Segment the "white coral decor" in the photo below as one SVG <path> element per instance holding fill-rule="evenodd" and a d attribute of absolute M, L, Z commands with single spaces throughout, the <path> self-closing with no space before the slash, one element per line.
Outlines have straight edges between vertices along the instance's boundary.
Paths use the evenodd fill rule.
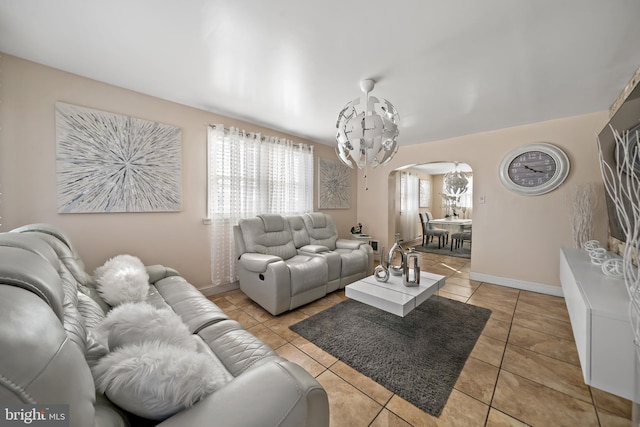
<path fill-rule="evenodd" d="M 597 197 L 595 189 L 595 184 L 590 183 L 573 186 L 573 203 L 571 211 L 571 218 L 573 246 L 578 248 L 582 248 L 584 244 L 593 238 L 594 228 L 594 212 L 597 205 Z"/>
<path fill-rule="evenodd" d="M 149 291 L 149 277 L 145 267 L 141 260 L 135 256 L 127 255 L 118 255 L 105 262 L 105 264 L 95 270 L 94 277 L 97 283 L 97 289 L 103 299 L 112 306 L 115 306 L 127 302 L 132 302 L 145 301 Z"/>

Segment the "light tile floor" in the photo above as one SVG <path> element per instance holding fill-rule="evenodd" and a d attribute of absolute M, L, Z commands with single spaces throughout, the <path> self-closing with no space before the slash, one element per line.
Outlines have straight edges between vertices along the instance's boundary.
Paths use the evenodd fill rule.
<path fill-rule="evenodd" d="M 631 426 L 631 405 L 629 401 L 590 387 L 584 384 L 569 318 L 563 298 L 546 295 L 469 280 L 470 260 L 421 253 L 421 267 L 425 270 L 446 276 L 446 285 L 438 292 L 441 296 L 492 309 L 492 314 L 465 366 L 439 419 L 429 415 L 317 347 L 287 327 L 346 299 L 344 290 L 335 292 L 317 301 L 280 316 L 272 316 L 237 290 L 209 297 L 230 316 L 277 351 L 282 356 L 302 366 L 323 385 L 329 395 L 331 427 L 371 426 L 376 427 L 424 426 L 562 426 L 575 427 L 598 426 Z"/>

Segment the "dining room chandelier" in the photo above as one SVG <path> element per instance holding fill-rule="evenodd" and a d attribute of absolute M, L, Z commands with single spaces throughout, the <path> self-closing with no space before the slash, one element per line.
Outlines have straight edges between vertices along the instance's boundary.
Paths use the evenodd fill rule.
<path fill-rule="evenodd" d="M 447 172 L 443 178 L 443 192 L 446 197 L 454 206 L 458 204 L 460 197 L 468 191 L 469 182 L 469 178 L 466 173 L 463 172 L 458 169 L 459 163 L 454 161 L 454 170 Z"/>
<path fill-rule="evenodd" d="M 350 168 L 355 164 L 358 168 L 362 169 L 370 165 L 375 168 L 380 165 L 384 165 L 392 159 L 398 148 L 397 138 L 399 133 L 398 127 L 399 121 L 399 116 L 395 108 L 389 101 L 369 95 L 375 85 L 375 81 L 370 79 L 361 80 L 360 86 L 365 95 L 350 102 L 340 111 L 336 125 L 337 129 L 337 145 L 336 152 L 341 161 Z"/>

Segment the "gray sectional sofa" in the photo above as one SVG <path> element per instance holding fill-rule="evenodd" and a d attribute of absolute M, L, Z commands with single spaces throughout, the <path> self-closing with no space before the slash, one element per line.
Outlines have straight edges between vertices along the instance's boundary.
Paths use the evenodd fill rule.
<path fill-rule="evenodd" d="M 66 405 L 69 425 L 78 427 L 155 425 L 168 426 L 319 426 L 329 426 L 329 410 L 326 392 L 318 382 L 301 367 L 282 358 L 206 298 L 173 269 L 157 265 L 146 267 L 150 285 L 146 302 L 160 309 L 169 309 L 177 314 L 188 329 L 187 336 L 196 342 L 198 357 L 205 357 L 220 378 L 224 378 L 224 385 L 167 417 L 152 419 L 138 415 L 130 395 L 125 396 L 125 408 L 112 403 L 116 400 L 114 394 L 97 392 L 92 368 L 103 360 L 92 327 L 113 310 L 101 297 L 93 277 L 85 271 L 83 262 L 69 238 L 59 229 L 49 224 L 31 224 L 0 235 L 0 385 L 0 404 L 22 409 L 26 405 Z M 122 348 L 106 349 L 112 353 Z M 129 390 L 132 396 L 140 390 Z"/>
<path fill-rule="evenodd" d="M 317 212 L 294 216 L 285 216 L 274 214 L 266 214 L 240 220 L 234 228 L 235 245 L 239 268 L 239 284 L 242 291 L 271 314 L 277 315 L 311 302 L 366 276 L 372 274 L 373 264 L 373 251 L 370 245 L 354 239 L 340 239 L 334 222 L 329 215 Z"/>

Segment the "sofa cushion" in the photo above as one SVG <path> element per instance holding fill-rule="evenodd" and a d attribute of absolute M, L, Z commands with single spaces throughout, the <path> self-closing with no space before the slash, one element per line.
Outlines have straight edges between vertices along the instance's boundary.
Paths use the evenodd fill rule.
<path fill-rule="evenodd" d="M 59 270 L 60 261 L 55 251 L 44 241 L 36 236 L 25 233 L 2 233 L 0 236 L 0 246 L 5 246 L 24 249 L 39 255 L 55 268 Z"/>
<path fill-rule="evenodd" d="M 0 271 L 2 271 L 2 282 L 6 284 L 25 289 L 35 294 L 48 304 L 61 322 L 64 317 L 64 292 L 60 277 L 55 268 L 39 255 L 25 249 L 4 246 L 0 246 Z"/>
<path fill-rule="evenodd" d="M 301 255 L 297 255 L 286 261 L 290 273 L 291 281 L 291 297 L 326 284 L 328 280 L 328 265 L 326 260 L 320 257 L 314 257 Z"/>
<path fill-rule="evenodd" d="M 310 238 L 303 219 L 302 216 L 288 216 L 287 219 L 293 238 L 295 247 L 299 249 L 305 246 L 310 245 Z"/>
<path fill-rule="evenodd" d="M 154 285 L 150 285 L 149 292 L 145 301 L 150 304 L 159 309 L 164 308 L 172 308 L 165 300 Z"/>
<path fill-rule="evenodd" d="M 222 387 L 229 381 L 225 372 L 218 373 L 207 354 L 181 348 L 174 345 L 157 341 L 149 341 L 140 344 L 123 346 L 101 359 L 93 369 L 97 390 L 105 394 L 108 398 L 119 406 L 141 417 L 157 420 L 162 420 L 193 404 L 206 395 L 211 393 Z"/>
<path fill-rule="evenodd" d="M 172 268 L 164 267 L 166 266 L 155 264 L 157 265 L 149 265 L 145 266 L 147 272 L 149 276 L 149 282 L 152 284 L 164 278 L 172 276 L 178 276 L 180 275 L 178 271 Z"/>
<path fill-rule="evenodd" d="M 49 235 L 53 237 L 60 242 L 63 243 L 72 254 L 77 255 L 78 253 L 71 240 L 62 230 L 50 224 L 42 223 L 34 223 L 17 228 L 12 230 L 12 232 L 21 233 L 36 233 Z M 81 267 L 84 268 L 84 264 L 81 262 L 79 262 Z"/>
<path fill-rule="evenodd" d="M 247 331 L 236 320 L 226 320 L 210 325 L 198 332 L 198 334 L 208 345 L 230 373 L 235 377 L 240 375 L 251 368 L 274 358 L 278 358 L 277 354 L 267 345 L 259 339 Z"/>
<path fill-rule="evenodd" d="M 67 235 L 60 229 L 50 224 L 38 223 L 26 225 L 10 231 L 13 233 L 18 233 L 35 236 L 44 241 L 55 251 L 59 259 L 72 275 L 79 285 L 84 286 L 93 286 L 94 283 L 91 277 L 85 270 L 85 266 L 76 249 Z"/>
<path fill-rule="evenodd" d="M 198 290 L 181 276 L 171 276 L 160 280 L 155 283 L 155 288 L 165 303 L 169 305 L 174 312 L 179 315 L 182 320 L 186 325 L 191 333 L 196 333 L 203 328 L 213 323 L 230 318 L 216 304 L 209 300 Z"/>
<path fill-rule="evenodd" d="M 307 213 L 306 215 L 309 219 L 312 225 L 312 228 L 326 228 L 328 223 L 326 215 L 322 213 L 318 212 L 314 212 L 312 213 Z"/>
<path fill-rule="evenodd" d="M 251 252 L 277 256 L 285 260 L 295 256 L 297 252 L 293 240 L 288 224 L 280 216 L 281 222 L 276 226 L 272 215 L 266 223 L 261 217 L 241 219 L 239 223 L 246 251 Z"/>
<path fill-rule="evenodd" d="M 284 218 L 280 215 L 276 214 L 263 214 L 257 216 L 263 221 L 264 227 L 264 231 L 269 233 L 270 232 L 279 232 L 285 230 L 285 222 Z"/>
<path fill-rule="evenodd" d="M 353 250 L 337 249 L 336 252 L 339 253 L 342 260 L 341 266 L 342 270 L 342 276 L 346 277 L 357 274 L 361 274 L 367 271 L 368 258 L 367 253 L 363 251 Z"/>
<path fill-rule="evenodd" d="M 322 213 L 315 212 L 313 213 L 307 213 L 303 215 L 303 219 L 307 228 L 310 239 L 310 243 L 313 244 L 325 246 L 331 250 L 336 249 L 336 242 L 338 239 L 338 233 L 334 223 L 328 216 Z"/>
<path fill-rule="evenodd" d="M 4 279 L 0 279 L 0 346 L 0 365 L 2 373 L 0 383 L 0 403 L 5 404 L 48 404 L 57 402 L 69 404 L 70 426 L 94 426 L 94 411 L 95 391 L 90 371 L 78 347 L 70 340 L 59 319 L 42 297 L 23 288 L 5 284 Z"/>

